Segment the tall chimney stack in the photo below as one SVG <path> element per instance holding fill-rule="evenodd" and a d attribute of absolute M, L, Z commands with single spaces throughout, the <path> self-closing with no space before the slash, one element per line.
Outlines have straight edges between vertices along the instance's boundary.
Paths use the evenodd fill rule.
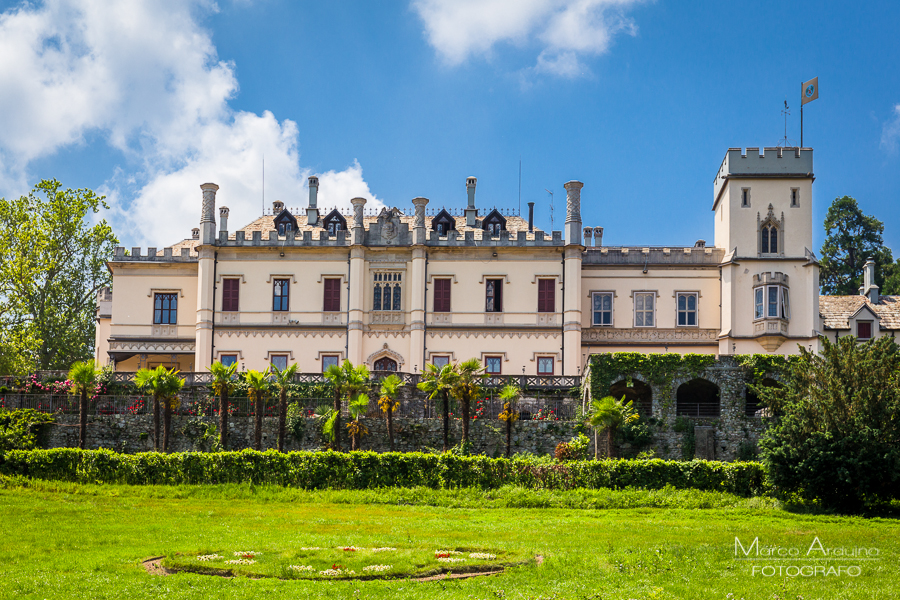
<path fill-rule="evenodd" d="M 864 283 L 861 289 L 861 293 L 866 296 L 874 304 L 878 304 L 880 299 L 879 288 L 875 283 L 875 263 L 872 257 L 868 257 L 864 267 Z"/>
<path fill-rule="evenodd" d="M 224 206 L 219 209 L 220 221 L 220 226 L 219 228 L 221 232 L 226 232 L 227 234 L 228 229 L 227 222 L 229 215 L 229 208 Z"/>
<path fill-rule="evenodd" d="M 214 218 L 216 195 L 219 186 L 213 183 L 205 183 L 200 186 L 202 191 L 202 211 L 200 224 L 201 234 L 201 244 L 215 244 L 216 234 L 216 226 Z"/>
<path fill-rule="evenodd" d="M 477 217 L 477 211 L 475 203 L 475 193 L 477 181 L 477 177 L 468 177 L 466 182 L 468 201 L 466 211 L 465 209 L 466 223 L 467 227 L 473 228 L 476 227 Z"/>
<path fill-rule="evenodd" d="M 533 222 L 534 210 L 535 202 L 528 202 L 528 231 L 533 233 Z"/>
<path fill-rule="evenodd" d="M 309 204 L 307 210 L 307 225 L 315 226 L 318 221 L 319 215 L 317 205 L 317 198 L 319 183 L 317 176 L 311 176 L 308 178 L 309 196 Z"/>
<path fill-rule="evenodd" d="M 567 208 L 565 224 L 565 241 L 566 245 L 577 245 L 581 243 L 582 227 L 582 219 L 580 209 L 580 194 L 584 184 L 578 181 L 570 181 L 564 184 L 567 194 Z"/>

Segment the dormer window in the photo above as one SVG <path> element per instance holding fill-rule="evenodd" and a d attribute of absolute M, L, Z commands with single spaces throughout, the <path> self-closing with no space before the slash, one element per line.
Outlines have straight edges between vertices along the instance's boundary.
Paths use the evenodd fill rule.
<path fill-rule="evenodd" d="M 494 208 L 482 222 L 482 229 L 492 237 L 501 235 L 501 232 L 506 230 L 506 219 Z"/>
<path fill-rule="evenodd" d="M 432 230 L 437 232 L 439 236 L 443 237 L 448 235 L 449 231 L 455 229 L 455 219 L 443 208 L 432 221 Z"/>
<path fill-rule="evenodd" d="M 286 209 L 282 209 L 274 218 L 274 224 L 279 236 L 283 236 L 287 235 L 291 232 L 297 230 L 297 222 L 295 217 Z"/>
<path fill-rule="evenodd" d="M 347 224 L 345 218 L 335 209 L 328 214 L 323 220 L 323 226 L 330 237 L 336 237 L 339 231 L 343 231 L 347 229 Z"/>

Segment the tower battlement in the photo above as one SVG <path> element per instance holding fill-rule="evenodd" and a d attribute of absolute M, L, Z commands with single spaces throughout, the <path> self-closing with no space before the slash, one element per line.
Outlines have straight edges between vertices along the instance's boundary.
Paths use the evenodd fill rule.
<path fill-rule="evenodd" d="M 766 147 L 761 154 L 759 147 L 749 147 L 744 150 L 740 148 L 729 148 L 715 177 L 714 186 L 714 198 L 718 199 L 728 179 L 735 178 L 784 178 L 811 177 L 813 173 L 813 148 L 781 147 Z"/>

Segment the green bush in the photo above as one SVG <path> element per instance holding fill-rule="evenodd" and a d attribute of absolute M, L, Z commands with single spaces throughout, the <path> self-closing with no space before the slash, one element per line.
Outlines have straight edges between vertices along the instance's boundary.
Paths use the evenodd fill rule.
<path fill-rule="evenodd" d="M 47 432 L 49 425 L 55 420 L 51 414 L 42 413 L 32 409 L 24 409 L 12 410 L 0 409 L 0 452 L 11 450 L 31 450 L 41 445 L 43 435 Z"/>
<path fill-rule="evenodd" d="M 155 453 L 119 454 L 106 450 L 51 449 L 53 450 L 9 451 L 0 457 L 0 473 L 11 476 L 21 475 L 37 479 L 98 483 L 163 484 L 253 483 L 298 487 L 304 489 L 365 489 L 420 486 L 435 489 L 453 489 L 467 487 L 492 489 L 511 484 L 531 489 L 623 488 L 630 487 L 658 489 L 669 485 L 679 489 L 713 490 L 744 496 L 756 495 L 765 491 L 764 471 L 759 463 L 730 463 L 699 461 L 625 460 L 577 461 L 562 463 L 528 457 L 511 459 L 447 454 L 350 452 L 260 452 L 252 451 L 208 453 Z"/>

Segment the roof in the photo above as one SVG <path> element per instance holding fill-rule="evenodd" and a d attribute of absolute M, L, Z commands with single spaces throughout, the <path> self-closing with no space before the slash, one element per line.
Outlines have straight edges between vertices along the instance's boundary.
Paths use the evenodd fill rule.
<path fill-rule="evenodd" d="M 900 329 L 900 296 L 881 296 L 877 304 L 872 303 L 866 296 L 854 295 L 852 296 L 820 296 L 819 300 L 820 306 L 820 314 L 824 321 L 824 329 L 850 329 L 849 320 L 864 307 L 869 309 L 879 317 L 881 329 Z"/>

